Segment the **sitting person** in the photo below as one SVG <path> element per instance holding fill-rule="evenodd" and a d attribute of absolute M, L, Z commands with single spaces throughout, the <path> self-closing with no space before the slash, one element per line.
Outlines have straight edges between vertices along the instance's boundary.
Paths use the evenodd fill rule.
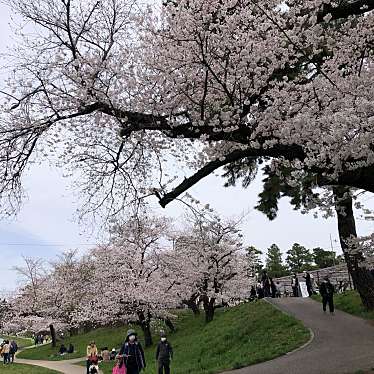
<path fill-rule="evenodd" d="M 59 351 L 59 354 L 62 355 L 66 354 L 67 352 L 67 350 L 64 344 L 61 344 Z"/>
<path fill-rule="evenodd" d="M 67 352 L 68 353 L 70 354 L 74 352 L 74 347 L 71 342 L 68 347 Z"/>
<path fill-rule="evenodd" d="M 116 358 L 117 352 L 115 348 L 112 348 L 111 352 L 110 353 L 110 360 L 115 360 Z"/>

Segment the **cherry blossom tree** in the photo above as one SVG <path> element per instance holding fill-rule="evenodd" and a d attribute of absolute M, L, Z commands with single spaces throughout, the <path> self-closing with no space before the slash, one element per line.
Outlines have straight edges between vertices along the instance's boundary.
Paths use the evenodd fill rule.
<path fill-rule="evenodd" d="M 20 32 L 21 41 L 15 49 L 7 86 L 3 90 L 1 129 L 1 194 L 5 213 L 17 208 L 22 192 L 21 178 L 28 165 L 39 156 L 57 153 L 60 163 L 81 171 L 82 177 L 78 183 L 86 198 L 84 209 L 88 213 L 108 203 L 113 214 L 147 194 L 154 186 L 163 207 L 217 168 L 248 157 L 257 159 L 276 158 L 295 167 L 315 171 L 320 185 L 345 185 L 373 191 L 373 73 L 373 4 L 371 0 L 252 1 L 213 0 L 208 3 L 195 0 L 166 1 L 151 8 L 134 0 L 38 1 L 8 0 L 9 4 L 28 24 L 32 31 Z M 165 155 L 171 154 L 196 169 L 196 173 L 167 193 L 168 180 L 154 181 L 163 176 L 162 168 L 166 166 Z"/>
<path fill-rule="evenodd" d="M 202 303 L 204 308 L 206 322 L 212 322 L 216 308 L 246 299 L 249 295 L 250 287 L 252 283 L 247 274 L 248 262 L 245 253 L 238 222 L 222 219 L 208 207 L 199 210 L 193 209 L 194 213 L 189 215 L 185 222 L 191 223 L 181 232 L 176 234 L 173 250 L 168 252 L 162 257 L 161 268 L 170 286 L 170 291 L 176 294 L 180 302 L 188 306 L 196 315 L 198 312 L 198 303 Z"/>
<path fill-rule="evenodd" d="M 374 191 L 373 168 L 373 52 L 374 6 L 371 0 L 250 1 L 215 0 L 205 4 L 197 0 L 166 1 L 153 9 L 134 0 L 78 1 L 65 0 L 57 3 L 50 0 L 33 1 L 7 0 L 32 28 L 32 32 L 20 33 L 21 41 L 15 49 L 8 81 L 3 93 L 0 139 L 1 195 L 4 214 L 16 210 L 22 197 L 21 178 L 28 165 L 39 157 L 57 154 L 60 164 L 80 171 L 82 177 L 77 183 L 85 198 L 83 212 L 96 212 L 99 207 L 116 216 L 129 203 L 137 202 L 153 190 L 163 207 L 219 167 L 250 159 L 255 172 L 257 163 L 272 158 L 274 169 L 286 166 L 313 173 L 317 185 L 345 186 Z M 198 171 L 177 186 L 164 178 L 170 155 Z"/>
<path fill-rule="evenodd" d="M 128 219 L 125 223 L 113 226 L 111 232 L 111 239 L 109 243 L 95 248 L 89 252 L 88 256 L 94 270 L 92 278 L 84 291 L 90 296 L 86 297 L 75 317 L 78 322 L 88 320 L 103 325 L 122 322 L 129 322 L 139 324 L 144 334 L 146 347 L 152 344 L 151 324 L 152 318 L 167 320 L 169 316 L 168 309 L 176 307 L 176 301 L 167 294 L 167 288 L 160 276 L 159 267 L 159 254 L 166 242 L 165 238 L 170 224 L 167 219 L 152 217 L 146 214 Z"/>
<path fill-rule="evenodd" d="M 17 293 L 10 301 L 13 317 L 11 324 L 7 326 L 8 329 L 15 328 L 25 329 L 35 333 L 49 328 L 52 340 L 52 346 L 56 347 L 56 328 L 55 326 L 57 321 L 53 319 L 46 309 L 45 300 L 49 301 L 48 296 L 51 290 L 51 285 L 49 275 L 45 267 L 43 259 L 24 257 L 25 266 L 16 266 L 14 270 L 23 278 L 24 285 L 18 289 Z"/>

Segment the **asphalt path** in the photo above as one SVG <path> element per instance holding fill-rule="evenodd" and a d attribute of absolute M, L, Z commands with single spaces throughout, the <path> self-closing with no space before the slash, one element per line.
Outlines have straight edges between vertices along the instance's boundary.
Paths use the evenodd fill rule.
<path fill-rule="evenodd" d="M 237 370 L 226 372 L 232 374 L 338 374 L 353 373 L 360 369 L 365 370 L 374 367 L 374 325 L 370 322 L 337 310 L 334 315 L 323 313 L 321 304 L 308 298 L 291 298 L 267 299 L 270 303 L 284 312 L 295 317 L 313 332 L 312 338 L 307 345 L 300 349 L 270 361 Z"/>

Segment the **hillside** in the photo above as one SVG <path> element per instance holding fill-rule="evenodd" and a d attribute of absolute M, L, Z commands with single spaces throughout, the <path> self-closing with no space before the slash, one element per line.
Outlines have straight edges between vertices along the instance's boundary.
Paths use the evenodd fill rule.
<path fill-rule="evenodd" d="M 215 320 L 209 324 L 205 324 L 202 316 L 195 318 L 191 313 L 186 311 L 180 312 L 177 325 L 177 331 L 169 335 L 169 339 L 174 348 L 175 354 L 172 365 L 174 374 L 205 374 L 216 373 L 226 369 L 237 368 L 272 359 L 298 347 L 308 340 L 309 332 L 301 323 L 279 311 L 264 301 L 245 304 L 234 308 L 218 311 Z M 127 326 L 112 329 L 102 328 L 66 340 L 65 344 L 73 343 L 76 348 L 76 353 L 62 357 L 65 359 L 84 356 L 87 343 L 91 340 L 95 340 L 99 348 L 106 346 L 110 349 L 114 347 L 119 348 L 127 330 Z M 53 355 L 57 352 L 49 345 L 27 350 L 21 353 L 19 357 L 31 359 L 61 359 Z M 147 371 L 155 373 L 155 346 L 146 349 Z M 105 374 L 111 373 L 113 363 L 102 365 Z M 155 337 L 155 344 L 159 338 Z"/>

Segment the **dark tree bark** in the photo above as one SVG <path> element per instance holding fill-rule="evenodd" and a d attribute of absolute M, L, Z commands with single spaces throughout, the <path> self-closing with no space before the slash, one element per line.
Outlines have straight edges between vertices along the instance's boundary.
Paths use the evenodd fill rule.
<path fill-rule="evenodd" d="M 57 344 L 55 343 L 57 343 L 56 338 L 56 332 L 54 327 L 53 324 L 50 324 L 49 326 L 51 337 L 52 343 L 52 347 L 54 347 L 55 348 Z"/>
<path fill-rule="evenodd" d="M 174 332 L 176 331 L 175 327 L 173 323 L 169 318 L 165 318 L 164 321 L 166 325 L 170 330 L 170 331 Z"/>
<path fill-rule="evenodd" d="M 199 310 L 197 302 L 196 303 L 198 296 L 195 294 L 188 299 L 186 299 L 182 301 L 188 308 L 192 310 L 192 311 L 195 316 L 200 314 L 200 310 Z"/>
<path fill-rule="evenodd" d="M 153 342 L 152 338 L 151 327 L 150 328 L 151 317 L 149 313 L 145 316 L 144 312 L 138 312 L 139 324 L 142 330 L 144 335 L 145 347 L 147 347 L 152 346 Z"/>
<path fill-rule="evenodd" d="M 369 310 L 374 310 L 374 280 L 370 270 L 361 265 L 364 255 L 360 250 L 354 250 L 354 253 L 350 253 L 350 247 L 347 241 L 352 238 L 356 238 L 357 236 L 355 221 L 353 211 L 353 207 L 352 198 L 347 187 L 334 187 L 333 191 L 334 193 L 335 204 L 338 221 L 338 226 L 340 242 L 342 248 L 349 272 L 352 278 L 355 287 L 360 295 L 363 305 Z"/>
<path fill-rule="evenodd" d="M 214 318 L 215 306 L 215 298 L 210 298 L 206 295 L 202 297 L 203 305 L 205 313 L 205 319 L 206 323 L 212 322 Z"/>

